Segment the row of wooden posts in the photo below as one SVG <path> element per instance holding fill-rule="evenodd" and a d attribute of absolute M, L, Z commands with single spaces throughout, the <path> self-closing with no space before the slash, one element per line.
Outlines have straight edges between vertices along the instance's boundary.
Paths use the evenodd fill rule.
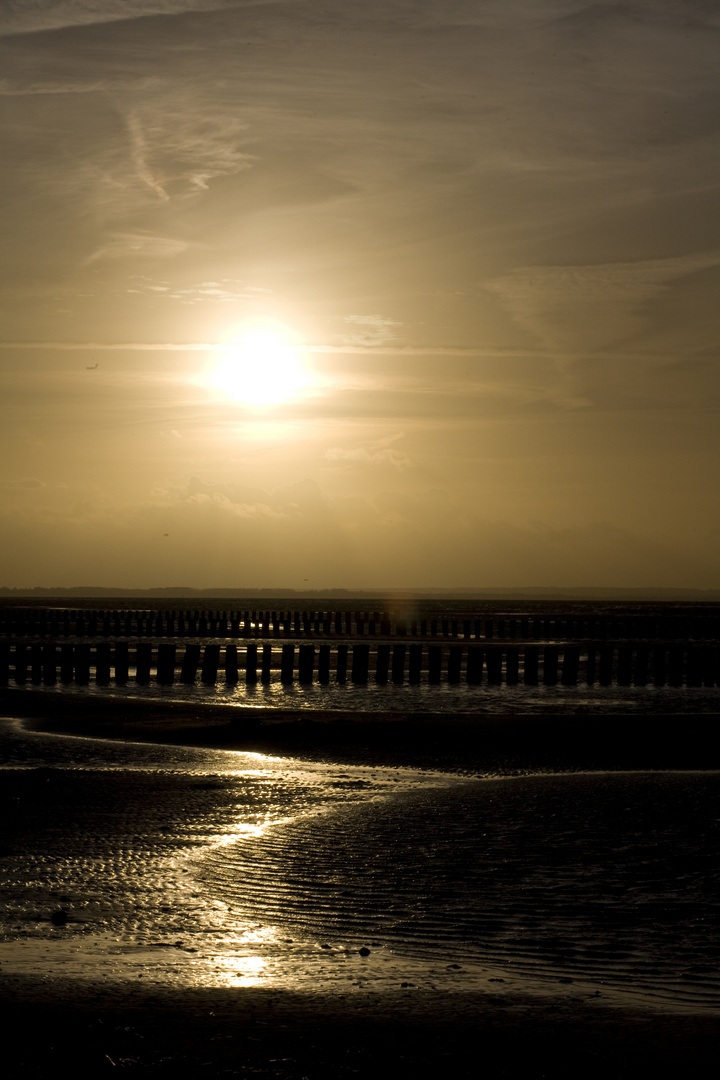
<path fill-rule="evenodd" d="M 51 685 L 62 683 L 88 684 L 93 670 L 97 685 L 126 684 L 132 675 L 138 684 L 149 684 L 153 676 L 158 685 L 195 684 L 199 673 L 202 684 L 215 685 L 221 672 L 227 683 L 236 684 L 242 676 L 247 684 L 270 683 L 273 671 L 279 671 L 281 684 L 329 683 L 332 679 L 364 685 L 372 678 L 375 683 L 420 683 L 425 672 L 429 684 L 466 682 L 471 685 L 577 685 L 581 681 L 589 685 L 647 686 L 708 687 L 720 686 L 720 649 L 716 646 L 683 646 L 672 644 L 641 646 L 599 644 L 592 646 L 473 646 L 412 643 L 379 644 L 371 650 L 370 644 L 283 644 L 279 650 L 270 644 L 249 643 L 240 651 L 235 644 L 187 644 L 180 659 L 175 643 L 138 642 L 131 650 L 125 641 L 95 643 L 0 643 L 0 683 Z"/>
<path fill-rule="evenodd" d="M 385 611 L 289 611 L 247 610 L 243 611 L 177 610 L 154 611 L 124 610 L 0 608 L 0 638 L 137 637 L 167 638 L 178 637 L 246 638 L 331 636 L 336 637 L 437 637 L 468 640 L 572 641 L 583 640 L 720 640 L 720 616 L 713 610 L 701 616 L 670 615 L 661 617 L 639 615 L 615 616 L 524 615 L 511 618 L 508 614 L 452 615 L 424 618 L 409 618 Z"/>

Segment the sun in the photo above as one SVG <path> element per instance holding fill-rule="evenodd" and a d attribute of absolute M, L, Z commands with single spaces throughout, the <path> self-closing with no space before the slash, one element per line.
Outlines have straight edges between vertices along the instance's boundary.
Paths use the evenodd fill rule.
<path fill-rule="evenodd" d="M 294 398 L 303 390 L 306 380 L 296 349 L 278 333 L 269 330 L 249 331 L 226 347 L 218 364 L 208 380 L 211 386 L 220 391 L 231 400 L 249 405 L 262 406 L 281 404 Z"/>

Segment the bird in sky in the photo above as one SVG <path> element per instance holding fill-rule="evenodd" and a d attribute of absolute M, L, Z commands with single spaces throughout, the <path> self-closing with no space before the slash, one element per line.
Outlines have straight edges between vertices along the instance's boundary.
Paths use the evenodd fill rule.
<path fill-rule="evenodd" d="M 86 370 L 94 370 L 98 368 L 99 364 L 99 362 L 97 362 L 93 365 L 86 365 Z"/>

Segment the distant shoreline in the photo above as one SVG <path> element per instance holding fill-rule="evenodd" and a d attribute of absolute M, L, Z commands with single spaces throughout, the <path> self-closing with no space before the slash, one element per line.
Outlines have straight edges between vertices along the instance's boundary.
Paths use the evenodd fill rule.
<path fill-rule="evenodd" d="M 20 599 L 67 599 L 82 600 L 116 599 L 124 601 L 148 599 L 163 601 L 187 599 L 194 602 L 224 599 L 241 603 L 245 600 L 277 601 L 287 599 L 339 600 L 345 605 L 356 602 L 428 601 L 440 603 L 453 600 L 483 604 L 499 601 L 541 603 L 586 602 L 671 603 L 675 602 L 720 603 L 720 589 L 705 589 L 686 587 L 658 587 L 636 588 L 610 587 L 530 587 L 405 588 L 379 587 L 360 589 L 326 588 L 322 589 L 266 588 L 196 588 L 188 586 L 162 587 L 145 589 L 95 586 L 17 588 L 4 586 L 0 588 L 0 603 Z"/>

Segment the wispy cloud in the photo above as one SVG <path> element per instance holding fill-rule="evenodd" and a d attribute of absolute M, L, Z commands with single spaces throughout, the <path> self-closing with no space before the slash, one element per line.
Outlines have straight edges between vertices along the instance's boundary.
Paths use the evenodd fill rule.
<path fill-rule="evenodd" d="M 416 467 L 412 458 L 393 447 L 386 447 L 378 449 L 363 447 L 350 448 L 332 447 L 326 450 L 325 454 L 326 460 L 352 465 L 360 465 L 389 466 L 400 471 Z"/>
<path fill-rule="evenodd" d="M 9 35 L 38 32 L 66 27 L 90 25 L 159 15 L 172 16 L 194 11 L 201 12 L 273 1 L 269 0 L 31 0 L 4 0 L 0 17 L 0 35 Z"/>
<path fill-rule="evenodd" d="M 21 479 L 0 479 L 0 490 L 8 492 L 36 491 L 46 488 L 45 482 L 35 478 L 23 478 Z"/>
<path fill-rule="evenodd" d="M 376 314 L 368 314 L 364 315 L 348 315 L 343 317 L 345 322 L 351 324 L 355 329 L 354 333 L 341 335 L 340 340 L 342 344 L 369 347 L 384 345 L 392 341 L 395 336 L 394 328 L 402 324 L 388 317 Z"/>
<path fill-rule="evenodd" d="M 496 295 L 520 325 L 534 332 L 546 346 L 583 353 L 609 346 L 629 338 L 644 326 L 643 304 L 660 296 L 674 282 L 693 273 L 720 265 L 720 252 L 708 252 L 673 258 L 575 266 L 540 266 L 519 268 L 488 283 L 486 287 Z"/>
<path fill-rule="evenodd" d="M 132 233 L 112 233 L 106 236 L 102 246 L 86 259 L 87 264 L 106 259 L 122 259 L 139 257 L 155 259 L 160 258 L 169 258 L 180 254 L 187 250 L 188 244 L 184 241 L 176 238 L 159 236 L 148 233 L 134 232 Z"/>

